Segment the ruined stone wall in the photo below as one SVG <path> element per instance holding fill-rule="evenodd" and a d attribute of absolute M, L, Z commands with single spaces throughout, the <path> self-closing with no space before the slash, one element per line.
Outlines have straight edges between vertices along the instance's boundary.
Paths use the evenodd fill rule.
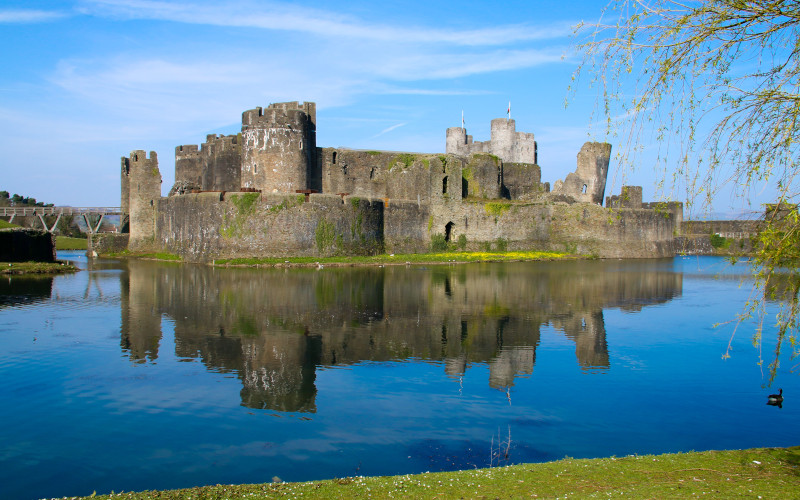
<path fill-rule="evenodd" d="M 430 250 L 430 237 L 431 205 L 427 203 L 423 204 L 414 201 L 394 200 L 385 201 L 384 215 L 384 240 L 386 253 L 422 253 Z"/>
<path fill-rule="evenodd" d="M 143 150 L 132 151 L 129 158 L 122 158 L 122 184 L 128 191 L 127 201 L 130 217 L 129 231 L 130 233 L 129 248 L 134 251 L 146 250 L 153 247 L 155 230 L 154 226 L 156 205 L 161 196 L 161 176 L 156 153 L 151 150 L 149 159 Z M 123 190 L 121 202 L 123 207 L 126 203 L 126 194 Z"/>
<path fill-rule="evenodd" d="M 549 220 L 550 206 L 538 203 L 531 204 L 510 202 L 503 200 L 491 201 L 466 201 L 462 203 L 450 203 L 432 207 L 429 228 L 429 235 L 444 235 L 447 240 L 456 244 L 462 234 L 466 237 L 467 250 L 498 250 L 505 246 L 508 250 L 541 248 L 549 233 Z"/>
<path fill-rule="evenodd" d="M 242 129 L 243 143 L 241 167 L 241 187 L 253 188 L 266 193 L 294 193 L 299 190 L 306 190 L 320 183 L 312 177 L 317 171 L 316 124 L 316 104 L 311 102 L 303 103 L 291 102 L 270 104 L 267 108 L 258 108 L 244 112 L 242 116 Z"/>
<path fill-rule="evenodd" d="M 556 181 L 552 189 L 553 194 L 570 196 L 578 202 L 591 203 L 601 205 L 603 202 L 610 159 L 611 145 L 607 143 L 587 142 L 583 146 L 577 156 L 577 169 L 568 175 L 564 181 Z"/>
<path fill-rule="evenodd" d="M 538 165 L 526 163 L 521 163 L 503 162 L 502 167 L 502 179 L 503 185 L 507 191 L 507 197 L 512 200 L 521 199 L 529 199 L 540 195 L 549 191 L 549 183 L 541 183 L 541 169 Z"/>
<path fill-rule="evenodd" d="M 687 235 L 707 235 L 716 234 L 726 238 L 739 239 L 749 238 L 756 235 L 759 231 L 763 221 L 753 220 L 719 220 L 705 221 L 689 220 L 683 222 L 683 233 Z"/>
<path fill-rule="evenodd" d="M 623 209 L 607 209 L 591 204 L 554 204 L 550 227 L 550 249 L 596 255 L 605 258 L 635 258 L 666 257 L 674 255 L 672 244 L 676 229 L 674 220 L 671 214 L 647 210 Z"/>
<path fill-rule="evenodd" d="M 128 248 L 130 234 L 108 233 L 88 233 L 88 239 L 86 256 L 95 257 L 106 254 L 115 253 L 120 253 L 124 251 Z"/>
<path fill-rule="evenodd" d="M 372 254 L 383 250 L 383 202 L 354 197 L 314 194 L 307 198 L 303 195 L 244 193 L 199 193 L 159 199 L 156 240 L 164 250 L 180 255 L 189 262 L 206 262 L 216 259 L 260 256 L 265 257 L 302 256 L 357 255 Z"/>
<path fill-rule="evenodd" d="M 499 158 L 493 155 L 482 153 L 476 153 L 468 157 L 466 163 L 462 169 L 462 196 L 470 198 L 491 199 L 497 199 L 501 198 L 503 194 L 502 175 L 502 164 Z"/>
<path fill-rule="evenodd" d="M 605 206 L 608 208 L 624 208 L 639 209 L 643 207 L 643 191 L 641 186 L 622 186 L 620 195 L 615 195 L 607 196 Z"/>
<path fill-rule="evenodd" d="M 450 199 L 461 199 L 461 168 L 463 160 L 455 156 L 371 151 L 359 151 L 331 148 L 321 148 L 319 158 L 321 164 L 323 192 L 331 194 L 345 193 L 353 195 L 394 200 L 410 200 L 420 203 L 437 203 L 446 197 Z"/>

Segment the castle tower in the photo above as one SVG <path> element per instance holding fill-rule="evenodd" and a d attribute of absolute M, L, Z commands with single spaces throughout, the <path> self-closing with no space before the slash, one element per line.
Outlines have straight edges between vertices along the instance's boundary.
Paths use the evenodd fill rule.
<path fill-rule="evenodd" d="M 515 128 L 515 121 L 512 119 L 499 118 L 491 120 L 490 145 L 489 152 L 494 155 L 499 157 L 503 162 L 514 162 L 513 156 L 512 152 L 515 144 L 516 135 Z"/>
<path fill-rule="evenodd" d="M 316 105 L 312 102 L 300 103 L 294 102 L 272 104 L 266 109 L 258 108 L 244 112 L 242 116 L 242 142 L 241 183 L 243 187 L 259 189 L 265 192 L 278 192 L 291 193 L 307 189 L 312 185 L 321 185 L 321 179 L 315 179 L 317 155 L 316 148 Z"/>
<path fill-rule="evenodd" d="M 452 154 L 466 156 L 469 154 L 467 133 L 465 129 L 461 127 L 449 127 L 446 132 L 446 154 Z"/>
<path fill-rule="evenodd" d="M 200 156 L 202 157 L 203 165 L 201 184 L 203 190 L 212 191 L 239 191 L 242 186 L 241 174 L 242 170 L 242 144 L 241 135 L 231 135 L 227 136 L 210 134 L 202 145 Z"/>
<path fill-rule="evenodd" d="M 169 195 L 179 192 L 183 192 L 192 189 L 201 189 L 202 185 L 203 165 L 203 160 L 197 145 L 181 145 L 175 147 L 175 184 Z"/>
<path fill-rule="evenodd" d="M 161 195 L 161 176 L 158 166 L 157 156 L 154 151 L 150 151 L 150 158 L 147 158 L 145 151 L 141 150 L 132 151 L 129 158 L 123 157 L 121 161 L 122 165 L 122 191 L 121 204 L 124 212 L 126 207 L 129 215 L 130 233 L 129 248 L 133 250 L 145 247 L 148 243 L 152 241 L 155 234 L 155 214 L 157 202 Z"/>

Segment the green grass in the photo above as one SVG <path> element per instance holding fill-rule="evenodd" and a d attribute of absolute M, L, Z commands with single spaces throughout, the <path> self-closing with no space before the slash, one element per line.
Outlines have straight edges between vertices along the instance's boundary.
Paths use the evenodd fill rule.
<path fill-rule="evenodd" d="M 800 487 L 800 447 L 726 451 L 716 451 L 590 459 L 566 459 L 553 462 L 453 472 L 381 477 L 356 477 L 299 483 L 284 483 L 275 477 L 272 483 L 245 485 L 218 485 L 167 491 L 151 491 L 113 494 L 113 498 L 146 499 L 154 498 L 173 499 L 303 498 L 318 499 L 345 498 L 439 498 L 448 499 L 471 498 L 624 498 L 628 499 L 705 497 L 710 498 L 797 498 Z"/>
<path fill-rule="evenodd" d="M 0 274 L 12 274 L 16 275 L 21 274 L 56 274 L 75 271 L 78 270 L 74 266 L 57 261 L 58 262 L 15 262 L 11 263 L 5 262 L 0 262 Z"/>
<path fill-rule="evenodd" d="M 56 250 L 86 250 L 88 246 L 88 239 L 82 238 L 78 238 L 63 236 L 56 236 Z"/>
<path fill-rule="evenodd" d="M 298 266 L 322 264 L 347 266 L 352 265 L 387 265 L 413 263 L 418 264 L 444 264 L 458 262 L 493 262 L 516 261 L 556 260 L 576 258 L 563 253 L 528 251 L 498 252 L 463 252 L 453 251 L 432 253 L 365 256 L 307 257 L 249 258 L 219 259 L 214 261 L 213 265 L 232 266 L 280 266 L 291 265 Z"/>
<path fill-rule="evenodd" d="M 152 253 L 136 254 L 135 256 L 140 258 L 160 260 L 167 261 L 182 261 L 182 257 L 174 254 L 163 252 L 159 252 L 157 253 Z"/>
<path fill-rule="evenodd" d="M 0 219 L 0 229 L 10 228 L 14 228 L 21 227 L 17 225 Z"/>

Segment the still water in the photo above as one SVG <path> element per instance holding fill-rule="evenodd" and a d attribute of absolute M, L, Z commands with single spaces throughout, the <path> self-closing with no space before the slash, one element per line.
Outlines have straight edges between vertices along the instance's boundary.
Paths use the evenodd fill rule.
<path fill-rule="evenodd" d="M 28 498 L 185 487 L 205 484 L 307 480 L 358 475 L 382 475 L 483 467 L 553 459 L 800 444 L 800 379 L 786 358 L 772 387 L 767 389 L 751 339 L 753 324 L 742 324 L 733 339 L 732 359 L 722 359 L 734 325 L 713 326 L 734 318 L 750 293 L 747 267 L 707 256 L 660 260 L 517 263 L 416 267 L 293 269 L 227 269 L 137 261 L 88 260 L 75 253 L 61 254 L 85 270 L 72 275 L 38 279 L 0 278 L 0 498 Z M 786 398 L 782 408 L 765 405 L 767 394 L 783 387 Z"/>

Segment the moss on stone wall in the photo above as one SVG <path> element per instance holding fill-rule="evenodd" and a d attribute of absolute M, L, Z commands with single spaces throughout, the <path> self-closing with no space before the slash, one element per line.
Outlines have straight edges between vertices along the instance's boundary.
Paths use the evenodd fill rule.
<path fill-rule="evenodd" d="M 505 212 L 509 211 L 511 207 L 511 203 L 505 202 L 487 202 L 484 206 L 486 213 L 496 218 L 502 216 Z"/>
<path fill-rule="evenodd" d="M 395 160 L 396 164 L 398 162 L 403 164 L 405 168 L 412 166 L 416 160 L 416 155 L 407 153 L 404 153 L 397 156 Z"/>
<path fill-rule="evenodd" d="M 317 225 L 315 232 L 315 238 L 317 249 L 320 254 L 326 254 L 333 250 L 340 252 L 343 247 L 343 239 L 341 234 L 337 234 L 335 225 L 322 218 Z"/>
<path fill-rule="evenodd" d="M 220 234 L 225 238 L 231 238 L 237 236 L 242 236 L 245 232 L 246 220 L 256 212 L 256 204 L 260 196 L 260 193 L 246 193 L 230 196 L 229 200 L 236 209 L 234 214 L 229 217 L 227 213 L 223 215 L 223 221 L 220 230 Z"/>
<path fill-rule="evenodd" d="M 255 211 L 255 204 L 261 195 L 258 193 L 245 193 L 247 194 L 235 195 L 230 196 L 230 200 L 237 209 L 238 211 L 238 215 L 252 215 Z"/>
<path fill-rule="evenodd" d="M 294 197 L 288 197 L 278 204 L 272 206 L 268 209 L 270 213 L 277 213 L 285 209 L 292 208 L 301 205 L 305 202 L 305 195 L 301 194 Z"/>

